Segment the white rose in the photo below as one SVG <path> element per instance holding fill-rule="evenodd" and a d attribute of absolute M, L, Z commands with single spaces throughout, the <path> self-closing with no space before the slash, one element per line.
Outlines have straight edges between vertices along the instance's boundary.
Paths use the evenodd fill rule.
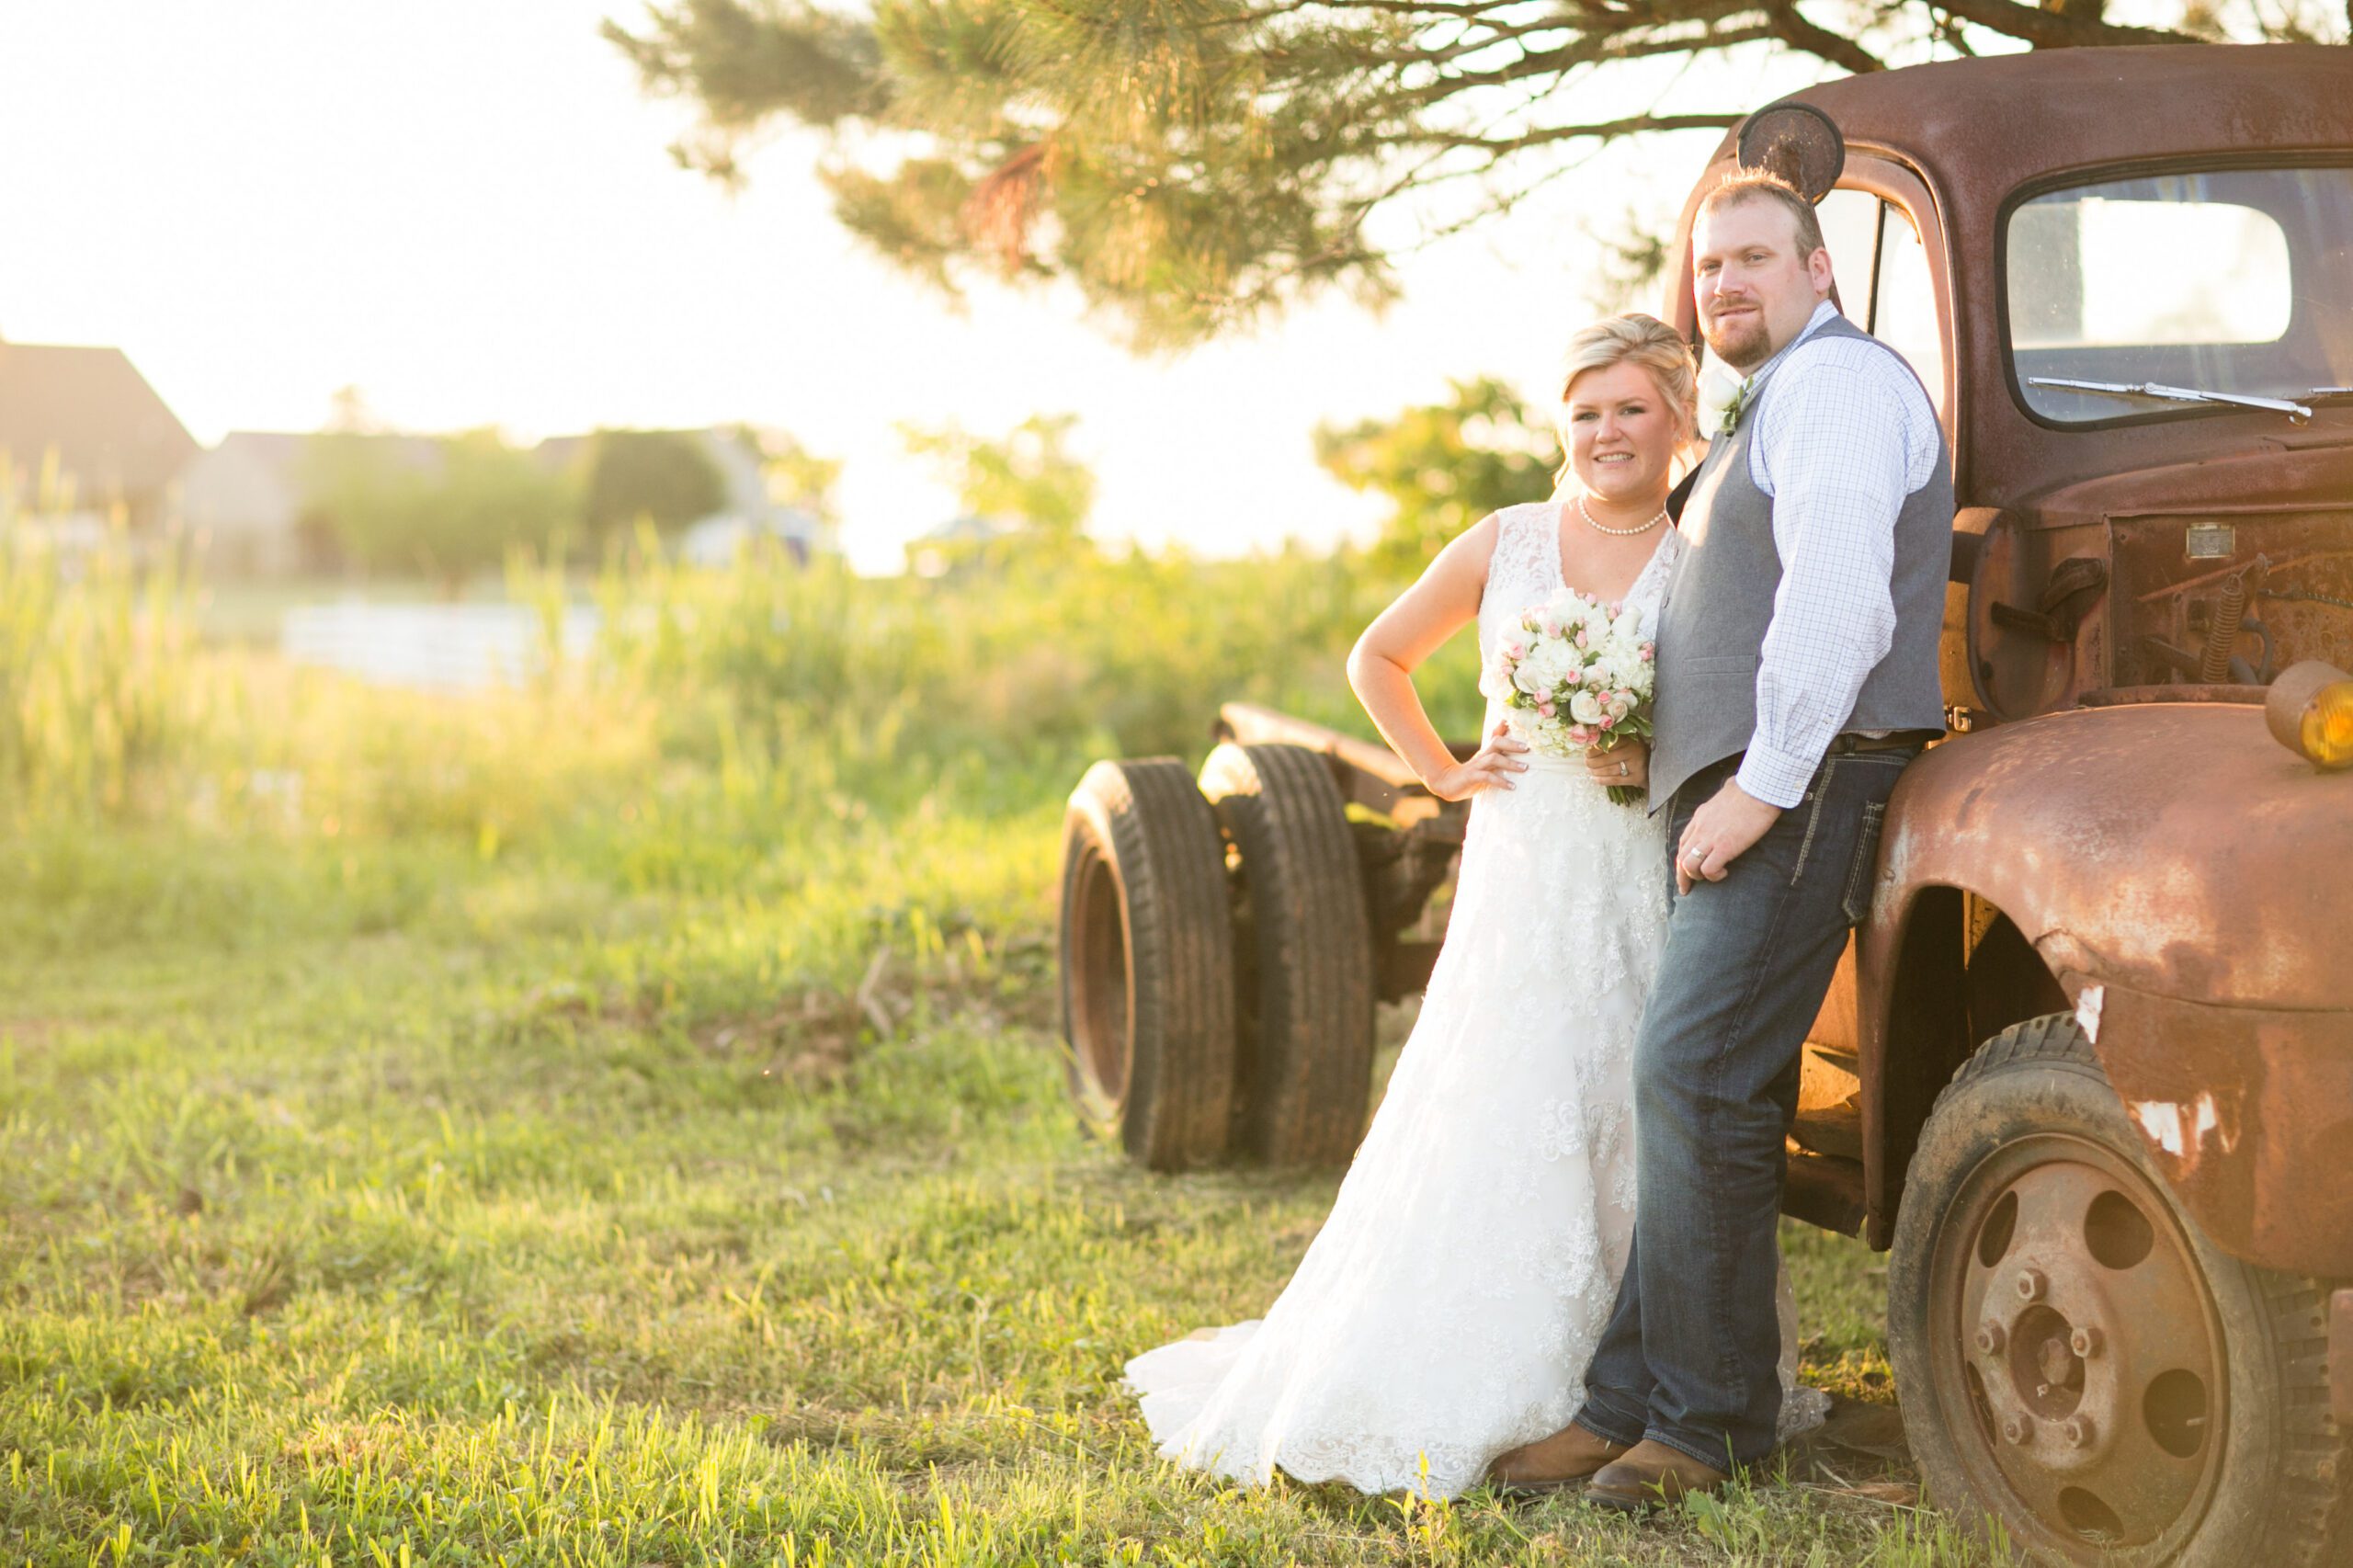
<path fill-rule="evenodd" d="M 1711 355 L 1698 380 L 1698 428 L 1702 437 L 1713 436 L 1719 430 L 1723 414 L 1732 404 L 1739 391 L 1741 379 Z"/>
<path fill-rule="evenodd" d="M 1540 696 L 1550 693 L 1560 678 L 1558 646 L 1548 640 L 1540 640 L 1519 664 L 1514 676 L 1514 683 L 1521 690 L 1532 696 Z"/>
<path fill-rule="evenodd" d="M 1593 692 L 1581 690 L 1572 697 L 1569 706 L 1570 715 L 1576 723 L 1588 725 L 1597 724 L 1605 715 L 1605 709 L 1599 699 Z"/>

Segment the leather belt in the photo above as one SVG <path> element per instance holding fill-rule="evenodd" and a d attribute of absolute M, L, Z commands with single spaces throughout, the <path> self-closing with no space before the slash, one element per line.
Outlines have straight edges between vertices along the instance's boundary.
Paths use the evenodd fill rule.
<path fill-rule="evenodd" d="M 1850 732 L 1836 735 L 1827 749 L 1827 755 L 1833 756 L 1879 752 L 1921 746 L 1944 737 L 1943 730 L 1916 729 L 1893 732 L 1884 736 L 1876 737 Z"/>

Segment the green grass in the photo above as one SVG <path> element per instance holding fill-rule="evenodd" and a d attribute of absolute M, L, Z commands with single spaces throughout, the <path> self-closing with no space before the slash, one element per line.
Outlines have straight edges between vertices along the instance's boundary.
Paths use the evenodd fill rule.
<path fill-rule="evenodd" d="M 1261 1311 L 1313 1234 L 1335 1180 L 1239 1172 L 1174 1178 L 1142 1174 L 1074 1133 L 1051 1043 L 1046 905 L 1054 813 L 1038 809 L 990 823 L 905 824 L 828 848 L 812 876 L 768 864 L 730 893 L 638 893 L 559 856 L 505 865 L 451 857 L 387 918 L 374 868 L 232 846 L 186 866 L 175 916 L 114 942 L 61 944 L 12 970 L 1 1037 L 0 1536 L 24 1562 L 1929 1562 L 1959 1552 L 1934 1516 L 1769 1480 L 1711 1511 L 1638 1528 L 1569 1504 L 1408 1508 L 1325 1487 L 1237 1492 L 1161 1466 L 1115 1383 L 1125 1356 L 1195 1327 Z M 1872 1260 L 1851 1242 L 1791 1230 L 1815 1381 L 1887 1399 Z M 167 845 L 117 834 L 83 842 L 79 872 L 101 904 L 136 905 Z M 37 881 L 0 903 L 17 929 L 33 925 Z"/>
<path fill-rule="evenodd" d="M 171 746 L 129 755 L 105 791 L 0 814 L 0 1563 L 1930 1563 L 1974 1559 L 1870 1460 L 1791 1461 L 1722 1501 L 1640 1526 L 1568 1503 L 1416 1505 L 1288 1483 L 1245 1492 L 1163 1466 L 1117 1384 L 1126 1357 L 1200 1325 L 1259 1313 L 1304 1251 L 1338 1178 L 1248 1171 L 1154 1176 L 1081 1138 L 1064 1102 L 1052 1023 L 1051 893 L 1062 794 L 1090 751 L 1198 750 L 1209 695 L 1250 695 L 1336 716 L 1331 645 L 1374 588 L 1289 563 L 1278 600 L 1326 605 L 1313 637 L 1202 628 L 1231 578 L 1127 563 L 1060 586 L 986 585 L 968 601 L 895 584 L 845 609 L 800 579 L 608 583 L 639 637 L 591 681 L 459 705 L 362 692 L 238 655 L 173 671 Z M 1817 1382 L 1882 1409 L 1889 1402 L 1876 1259 L 1856 1244 L 1792 1227 L 1786 1236 Z M 41 609 L 19 689 L 63 689 L 93 667 L 127 712 L 161 679 L 53 632 L 107 619 Z M 18 777 L 53 778 L 88 737 L 26 728 Z M 1064 606 L 1075 652 L 1005 663 Z"/>

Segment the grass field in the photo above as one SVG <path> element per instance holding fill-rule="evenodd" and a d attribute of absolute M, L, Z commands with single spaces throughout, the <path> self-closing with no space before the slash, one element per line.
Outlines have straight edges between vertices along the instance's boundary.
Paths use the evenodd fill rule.
<path fill-rule="evenodd" d="M 1099 723 L 1086 672 L 1028 667 L 1022 692 L 937 688 L 970 653 L 955 622 L 915 682 L 962 712 L 1070 689 L 1017 744 L 881 710 L 861 683 L 888 649 L 835 638 L 841 709 L 779 703 L 763 643 L 728 631 L 779 612 L 742 584 L 654 592 L 653 630 L 600 685 L 454 706 L 358 692 L 245 660 L 190 671 L 175 740 L 78 808 L 52 783 L 0 834 L 0 1545 L 25 1563 L 780 1563 L 1932 1562 L 1972 1561 L 1948 1523 L 1911 1506 L 1901 1464 L 1860 1451 L 1802 1456 L 1727 1501 L 1638 1526 L 1568 1503 L 1419 1505 L 1294 1485 L 1240 1492 L 1157 1462 L 1116 1382 L 1125 1356 L 1194 1328 L 1261 1311 L 1306 1246 L 1337 1178 L 1249 1172 L 1155 1177 L 1081 1139 L 1063 1103 L 1051 1014 L 1051 901 L 1060 800 L 1087 748 L 1148 750 L 1186 699 L 1250 679 L 1256 645 L 1127 701 L 1127 732 Z M 1787 1241 L 1809 1334 L 1805 1373 L 1889 1428 L 1877 1259 L 1855 1244 L 1792 1228 Z M 1091 580 L 1072 625 L 1107 638 L 1123 623 L 1116 591 Z M 1309 708 L 1332 697 L 1320 675 L 1257 694 Z M 974 619 L 1017 638 L 1001 598 Z"/>

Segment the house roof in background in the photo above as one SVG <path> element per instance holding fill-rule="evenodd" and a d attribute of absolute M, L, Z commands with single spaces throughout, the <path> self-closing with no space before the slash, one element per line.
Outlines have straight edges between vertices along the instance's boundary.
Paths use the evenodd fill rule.
<path fill-rule="evenodd" d="M 233 430 L 224 435 L 212 451 L 218 453 L 237 453 L 247 456 L 261 463 L 273 466 L 290 463 L 299 458 L 311 437 L 307 433 Z"/>
<path fill-rule="evenodd" d="M 37 475 L 52 449 L 63 472 L 73 477 L 78 502 L 88 504 L 157 493 L 176 478 L 199 450 L 198 444 L 124 354 L 114 347 L 16 344 L 0 340 L 0 447 L 21 474 Z"/>
<path fill-rule="evenodd" d="M 392 453 L 413 467 L 431 468 L 441 460 L 440 437 L 393 432 L 289 432 L 236 430 L 226 433 L 210 453 L 240 455 L 266 467 L 289 468 L 301 460 L 312 443 L 325 436 L 359 441 L 378 449 Z"/>

